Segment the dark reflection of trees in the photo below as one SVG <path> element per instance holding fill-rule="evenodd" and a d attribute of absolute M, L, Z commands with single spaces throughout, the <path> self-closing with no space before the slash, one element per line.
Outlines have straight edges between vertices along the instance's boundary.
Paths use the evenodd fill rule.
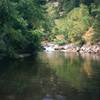
<path fill-rule="evenodd" d="M 55 75 L 55 71 L 54 71 L 50 68 L 48 64 L 45 64 L 41 62 L 34 61 L 30 61 L 22 60 L 24 61 L 7 62 L 7 64 L 5 64 L 3 63 L 2 67 L 5 67 L 5 71 L 1 73 L 0 78 L 0 99 L 5 100 L 31 100 L 33 97 L 36 100 L 41 100 L 45 95 L 50 94 L 55 100 L 58 97 L 66 95 L 66 89 L 68 92 L 68 90 L 71 91 L 70 89 L 67 90 L 68 86 L 67 87 L 66 82 L 59 78 Z M 7 65 L 7 69 L 6 71 L 6 67 Z"/>
<path fill-rule="evenodd" d="M 92 78 L 88 80 L 88 91 L 92 94 L 93 100 L 97 100 L 95 99 L 99 100 L 100 98 L 100 61 L 97 60 L 93 61 L 92 59 L 91 63 L 94 73 L 92 76 Z"/>
<path fill-rule="evenodd" d="M 84 76 L 86 83 L 86 87 L 84 87 L 84 91 L 91 97 L 91 100 L 99 100 L 100 98 L 99 93 L 100 95 L 100 68 L 99 70 L 100 66 L 100 62 L 99 64 L 100 60 L 100 57 L 99 56 L 94 54 L 95 55 L 91 54 L 86 54 L 84 55 L 84 54 L 80 56 L 84 59 L 84 62 L 81 68 L 82 73 Z"/>
<path fill-rule="evenodd" d="M 54 100 L 60 100 L 57 98 L 64 97 L 65 99 L 66 100 L 99 100 L 100 86 L 100 71 L 99 69 L 100 65 L 99 60 L 96 60 L 84 57 L 76 54 L 53 53 L 48 53 L 50 54 L 44 53 L 39 53 L 37 57 L 34 59 L 29 59 L 11 62 L 0 62 L 0 66 L 2 66 L 0 72 L 0 100 L 41 100 L 47 95 L 51 96 Z M 64 99 L 59 99 L 62 100 Z"/>
<path fill-rule="evenodd" d="M 12 61 L 5 62 L 5 65 L 3 62 L 1 66 L 6 68 L 4 69 L 3 69 L 0 75 L 0 100 L 2 99 L 3 100 L 26 100 L 30 99 L 31 100 L 34 95 L 40 93 L 40 88 L 41 90 L 39 82 L 36 80 L 38 80 L 37 77 L 38 67 L 39 69 L 38 63 L 33 59 L 25 59 L 27 60 L 23 60 L 11 62 Z"/>
<path fill-rule="evenodd" d="M 51 54 L 46 54 L 44 58 L 43 57 L 43 61 L 46 61 L 47 65 L 48 63 L 50 67 L 54 72 L 55 70 L 55 73 L 58 78 L 59 79 L 55 81 L 57 86 L 55 87 L 61 87 L 56 83 L 58 82 L 56 81 L 61 82 L 62 87 L 61 90 L 62 88 L 65 94 L 66 92 L 67 98 L 69 96 L 71 95 L 69 94 L 67 96 L 67 93 L 72 93 L 71 94 L 79 92 L 79 93 L 78 97 L 76 94 L 76 96 L 74 95 L 75 98 L 80 97 L 77 99 L 81 100 L 88 99 L 99 100 L 99 97 L 95 95 L 98 95 L 100 93 L 99 89 L 99 85 L 98 84 L 100 83 L 98 79 L 99 77 L 100 79 L 100 74 L 97 75 L 99 75 L 97 79 L 97 76 L 95 74 L 100 71 L 96 71 L 99 69 L 95 67 L 96 66 L 100 66 L 99 60 L 100 61 L 99 57 L 95 55 L 83 55 L 85 56 L 81 55 L 82 56 L 75 54 L 66 54 L 64 55 L 60 53 L 61 54 L 55 54 L 57 55 Z M 76 90 L 73 92 L 70 90 Z M 95 76 L 96 80 L 94 78 Z M 70 91 L 68 91 L 69 88 Z M 95 89 L 95 91 L 92 90 Z M 92 95 L 93 93 L 94 95 L 94 96 Z M 65 92 L 64 90 L 65 87 Z M 73 88 L 75 89 L 70 89 Z M 94 66 L 95 68 L 94 70 Z M 72 100 L 72 96 L 71 99 Z M 55 56 L 52 56 L 53 55 Z M 69 87 L 66 87 L 67 86 Z M 98 92 L 95 92 L 96 91 Z M 81 92 L 83 93 L 80 93 Z"/>

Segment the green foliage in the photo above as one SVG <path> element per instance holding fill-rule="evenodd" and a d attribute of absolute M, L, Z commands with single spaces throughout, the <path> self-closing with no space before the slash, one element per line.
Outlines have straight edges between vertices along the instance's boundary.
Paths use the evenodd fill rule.
<path fill-rule="evenodd" d="M 84 35 L 88 30 L 89 28 L 93 26 L 93 23 L 96 24 L 95 17 L 99 14 L 100 8 L 99 3 L 100 5 L 99 0 L 57 0 L 57 1 L 59 4 L 59 6 L 58 7 L 54 7 L 53 4 L 55 1 L 53 0 L 52 1 L 52 3 L 51 1 L 47 8 L 49 9 L 48 12 L 49 18 L 51 18 L 52 22 L 50 23 L 53 23 L 53 20 L 55 24 L 52 24 L 53 28 L 50 29 L 53 31 L 49 31 L 53 34 L 49 34 L 49 40 L 53 41 L 55 40 L 55 36 L 59 34 L 63 34 L 64 35 L 67 42 L 68 44 L 68 42 L 72 42 L 79 45 L 83 45 L 86 42 L 88 42 L 83 39 Z M 94 34 L 93 38 L 92 42 L 93 41 L 98 38 L 97 32 L 95 32 L 95 36 Z M 94 25 L 96 28 L 94 29 L 97 31 L 97 27 L 98 26 Z M 57 41 L 58 44 L 63 41 L 63 40 L 61 41 Z M 60 13 L 62 13 L 62 14 L 60 17 Z M 92 32 L 88 33 L 91 34 L 91 33 Z M 89 39 L 88 43 L 90 41 Z M 93 22 L 95 21 L 95 23 Z M 52 6 L 49 6 L 50 5 Z M 98 22 L 99 24 L 99 21 Z M 99 31 L 99 28 L 98 29 Z"/>
<path fill-rule="evenodd" d="M 53 19 L 54 18 L 56 18 L 58 13 L 58 8 L 52 3 L 48 3 L 46 4 L 48 15 L 49 17 Z"/>
<path fill-rule="evenodd" d="M 65 45 L 66 44 L 66 40 L 56 40 L 55 43 L 59 45 Z"/>
<path fill-rule="evenodd" d="M 99 42 L 100 40 L 100 15 L 99 13 L 96 17 L 94 24 L 94 34 L 93 41 L 95 42 Z"/>
<path fill-rule="evenodd" d="M 99 0 L 57 0 L 57 2 L 53 2 L 56 0 L 49 0 L 47 3 L 47 0 L 0 0 L 0 53 L 4 53 L 4 54 L 12 57 L 18 53 L 31 53 L 37 50 L 40 44 L 41 35 L 49 39 L 47 40 L 50 40 L 54 41 L 56 35 L 62 34 L 65 38 L 65 40 L 62 40 L 56 41 L 57 43 L 62 45 L 63 44 L 67 42 L 73 42 L 77 44 L 82 44 L 84 41 L 82 37 L 83 33 L 87 31 L 89 28 L 93 26 L 94 28 L 95 33 L 93 37 L 93 41 L 95 41 L 95 42 L 100 40 L 100 32 L 99 28 L 100 26 L 99 24 L 100 20 L 99 16 L 100 8 L 100 4 Z M 93 24 L 94 21 L 94 25 Z"/>
<path fill-rule="evenodd" d="M 52 31 L 54 35 L 55 34 L 64 34 L 66 38 L 67 42 L 72 42 L 76 43 L 75 42 L 79 43 L 83 43 L 82 34 L 83 33 L 91 26 L 91 22 L 88 9 L 87 6 L 86 6 L 82 4 L 81 3 L 80 7 L 75 8 L 72 10 L 65 16 L 61 18 L 55 20 L 55 24 L 56 24 Z"/>
<path fill-rule="evenodd" d="M 4 54 L 9 56 L 13 58 L 16 53 L 31 53 L 37 50 L 38 47 L 40 42 L 39 37 L 40 39 L 39 34 L 41 34 L 40 29 L 38 28 L 42 27 L 44 19 L 45 19 L 45 13 L 43 8 L 41 4 L 40 2 L 39 4 L 39 0 L 0 0 L 0 53 L 4 53 Z"/>
<path fill-rule="evenodd" d="M 99 2 L 98 0 L 57 0 L 58 4 L 59 5 L 55 7 L 54 5 L 55 1 L 53 0 L 51 1 L 53 2 L 49 2 L 47 5 L 47 7 L 48 17 L 52 20 L 49 25 L 50 30 L 51 29 L 50 33 L 52 33 L 48 35 L 49 40 L 53 41 L 55 40 L 55 36 L 59 34 L 63 34 L 64 35 L 67 42 L 68 44 L 68 42 L 72 42 L 79 45 L 83 45 L 86 42 L 83 37 L 84 37 L 84 35 L 88 30 L 91 26 L 92 28 L 95 18 L 95 16 L 99 14 L 100 9 Z M 95 35 L 93 38 L 93 40 L 96 36 L 96 32 Z M 59 41 L 56 42 L 59 44 Z M 50 25 L 51 23 L 52 25 L 51 27 Z M 96 24 L 95 27 L 97 28 Z M 64 40 L 60 41 L 61 42 Z M 98 35 L 97 36 L 98 38 Z"/>
<path fill-rule="evenodd" d="M 79 5 L 81 6 L 78 8 L 74 8 L 68 15 L 67 19 L 70 19 L 68 20 L 69 24 L 68 22 L 69 26 L 70 29 L 71 27 L 78 32 L 81 33 L 85 31 L 86 29 L 87 31 L 87 29 L 90 25 L 89 14 L 87 6 L 83 5 Z M 74 29 L 74 28 L 75 28 L 76 29 Z M 72 29 L 72 31 L 73 31 L 73 30 Z"/>

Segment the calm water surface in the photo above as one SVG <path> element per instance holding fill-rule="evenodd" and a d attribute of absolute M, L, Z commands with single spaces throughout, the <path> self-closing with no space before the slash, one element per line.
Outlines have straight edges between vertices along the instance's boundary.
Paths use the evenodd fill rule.
<path fill-rule="evenodd" d="M 33 58 L 30 58 L 22 60 L 10 61 L 6 60 L 4 61 L 0 61 L 0 100 L 100 100 L 100 95 L 99 97 L 100 91 L 100 57 L 95 55 L 89 55 L 87 54 L 83 55 L 75 54 L 71 54 L 59 52 L 39 52 L 37 56 Z"/>

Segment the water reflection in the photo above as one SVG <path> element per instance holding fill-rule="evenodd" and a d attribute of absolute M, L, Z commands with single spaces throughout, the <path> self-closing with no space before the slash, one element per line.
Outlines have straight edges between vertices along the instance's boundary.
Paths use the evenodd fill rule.
<path fill-rule="evenodd" d="M 43 99 L 44 100 L 53 100 L 53 99 L 50 95 L 46 95 Z"/>
<path fill-rule="evenodd" d="M 25 59 L 20 61 L 4 61 L 0 62 L 0 100 L 99 100 L 100 98 L 99 93 L 100 95 L 100 57 L 93 57 L 90 55 L 71 54 L 59 52 L 53 52 L 47 53 L 43 52 L 39 52 L 36 58 Z"/>
<path fill-rule="evenodd" d="M 89 58 L 85 58 L 85 63 L 84 61 L 83 65 L 81 69 L 83 73 L 84 72 L 87 76 L 87 77 L 91 77 L 93 75 L 93 71 L 94 71 L 92 66 L 91 61 Z"/>

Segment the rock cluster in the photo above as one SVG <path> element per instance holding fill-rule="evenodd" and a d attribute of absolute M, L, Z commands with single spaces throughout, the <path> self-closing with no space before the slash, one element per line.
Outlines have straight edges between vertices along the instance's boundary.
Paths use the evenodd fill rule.
<path fill-rule="evenodd" d="M 100 54 L 100 45 L 84 45 L 80 48 L 80 52 L 83 53 L 96 53 Z"/>
<path fill-rule="evenodd" d="M 69 44 L 61 46 L 53 44 L 54 43 L 48 43 L 48 44 L 44 46 L 45 50 L 49 51 L 50 50 L 55 51 L 53 50 L 58 50 L 68 52 L 74 52 L 87 53 L 95 53 L 100 54 L 100 44 L 93 45 L 85 44 L 84 45 L 80 47 L 74 44 Z M 49 50 L 49 48 L 50 48 L 50 49 Z"/>
<path fill-rule="evenodd" d="M 79 52 L 80 49 L 81 48 L 73 44 L 67 44 L 69 45 L 59 46 L 58 47 L 58 51 L 60 49 L 61 51 L 61 49 L 66 51 L 67 52 Z M 57 48 L 54 49 L 57 50 Z"/>

